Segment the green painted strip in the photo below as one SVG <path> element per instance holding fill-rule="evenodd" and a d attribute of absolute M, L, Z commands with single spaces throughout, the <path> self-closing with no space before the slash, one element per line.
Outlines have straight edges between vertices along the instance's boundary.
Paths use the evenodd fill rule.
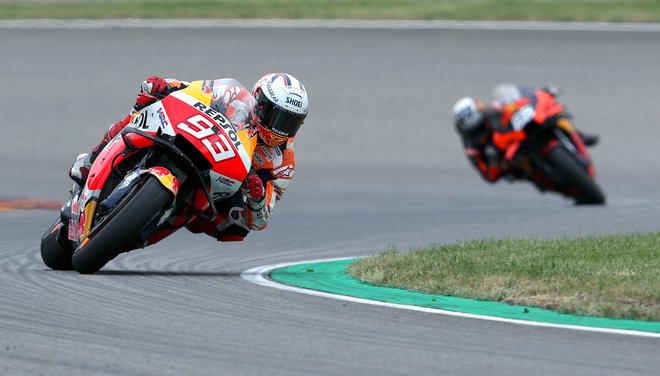
<path fill-rule="evenodd" d="M 660 322 L 649 322 L 578 316 L 565 314 L 529 306 L 514 306 L 499 302 L 483 301 L 414 292 L 402 289 L 372 286 L 354 279 L 345 271 L 353 259 L 328 262 L 301 264 L 278 269 L 271 272 L 270 276 L 273 280 L 288 285 L 341 295 L 384 302 L 425 307 L 473 314 L 511 319 L 569 325 L 630 330 L 660 333 Z"/>

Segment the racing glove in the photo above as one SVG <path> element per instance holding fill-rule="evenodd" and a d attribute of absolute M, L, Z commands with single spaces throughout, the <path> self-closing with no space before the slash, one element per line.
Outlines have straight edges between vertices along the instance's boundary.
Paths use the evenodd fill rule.
<path fill-rule="evenodd" d="M 151 76 L 142 82 L 140 92 L 137 97 L 136 102 L 133 110 L 138 111 L 164 97 L 171 93 L 171 88 L 166 80 L 157 76 Z"/>
<path fill-rule="evenodd" d="M 254 211 L 258 211 L 262 209 L 266 203 L 265 190 L 264 185 L 261 179 L 257 174 L 252 173 L 247 176 L 246 181 L 246 188 L 247 204 L 250 210 Z"/>

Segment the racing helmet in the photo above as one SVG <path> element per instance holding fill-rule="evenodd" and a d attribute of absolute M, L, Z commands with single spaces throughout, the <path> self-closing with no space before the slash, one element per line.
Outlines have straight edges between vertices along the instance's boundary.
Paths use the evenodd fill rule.
<path fill-rule="evenodd" d="M 452 110 L 455 125 L 459 133 L 465 137 L 473 139 L 483 137 L 486 132 L 486 127 L 483 112 L 485 108 L 484 104 L 481 101 L 471 97 L 464 97 L 457 101 Z"/>
<path fill-rule="evenodd" d="M 290 137 L 294 137 L 307 116 L 308 108 L 308 99 L 304 85 L 294 77 L 286 73 L 272 73 L 264 76 L 257 81 L 252 90 L 252 94 L 256 100 L 257 130 L 260 138 L 267 146 L 277 146 L 283 143 Z"/>

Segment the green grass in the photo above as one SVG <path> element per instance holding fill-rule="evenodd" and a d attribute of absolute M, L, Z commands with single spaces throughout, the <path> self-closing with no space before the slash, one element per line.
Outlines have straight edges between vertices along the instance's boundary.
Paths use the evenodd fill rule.
<path fill-rule="evenodd" d="M 409 290 L 483 300 L 499 301 L 515 305 L 529 305 L 579 315 L 651 321 L 660 321 L 660 233 L 647 234 L 631 234 L 556 240 L 515 239 L 470 241 L 458 244 L 431 247 L 401 253 L 390 249 L 378 256 L 361 260 L 352 264 L 348 271 L 353 277 L 374 285 L 403 288 Z"/>
<path fill-rule="evenodd" d="M 260 0 L 134 0 L 76 1 L 66 0 L 41 2 L 0 0 L 0 19 L 45 18 L 67 19 L 82 18 L 94 19 L 101 18 L 253 18 L 360 19 L 479 20 L 528 20 L 573 21 L 641 22 L 660 22 L 660 0 L 491 0 Z"/>

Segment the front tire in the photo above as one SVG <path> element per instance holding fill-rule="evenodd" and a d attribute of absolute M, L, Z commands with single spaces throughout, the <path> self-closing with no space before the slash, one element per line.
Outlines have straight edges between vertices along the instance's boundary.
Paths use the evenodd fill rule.
<path fill-rule="evenodd" d="M 139 234 L 160 214 L 165 206 L 172 199 L 172 193 L 168 190 L 155 178 L 148 175 L 143 184 L 138 184 L 122 201 L 118 206 L 114 209 L 91 230 L 86 243 L 81 244 L 73 254 L 72 265 L 80 274 L 88 274 L 95 273 L 106 264 L 128 248 Z"/>
<path fill-rule="evenodd" d="M 58 220 L 51 226 L 51 230 L 46 233 L 42 236 L 40 248 L 42 259 L 46 266 L 54 270 L 73 270 L 72 259 L 72 255 L 73 251 L 64 239 L 64 232 L 68 229 Z"/>
<path fill-rule="evenodd" d="M 549 152 L 548 157 L 548 161 L 556 172 L 567 182 L 569 187 L 576 188 L 578 192 L 575 201 L 577 205 L 601 205 L 605 203 L 605 197 L 602 191 L 570 152 L 562 147 L 556 147 Z"/>

